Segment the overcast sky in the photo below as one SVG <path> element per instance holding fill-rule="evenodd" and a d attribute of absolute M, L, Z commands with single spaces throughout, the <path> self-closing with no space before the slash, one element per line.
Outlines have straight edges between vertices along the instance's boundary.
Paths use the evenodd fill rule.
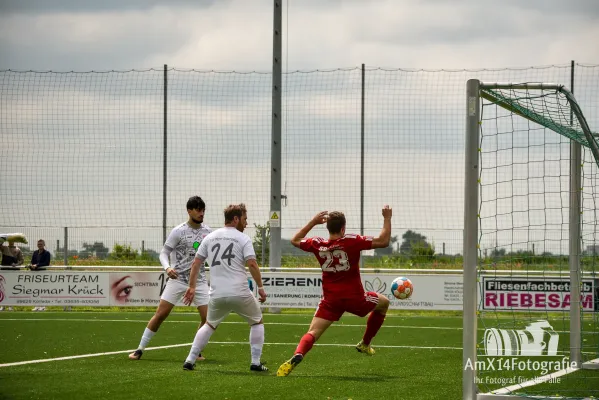
<path fill-rule="evenodd" d="M 348 68 L 340 71 L 286 74 L 284 81 L 283 192 L 289 201 L 282 208 L 284 236 L 288 237 L 319 209 L 345 210 L 352 230 L 359 224 L 359 173 L 361 63 L 366 64 L 365 161 L 365 230 L 375 235 L 381 227 L 380 207 L 389 202 L 394 208 L 394 236 L 410 228 L 424 233 L 439 246 L 448 241 L 448 253 L 461 253 L 461 229 L 463 224 L 464 94 L 466 80 L 570 83 L 570 60 L 576 60 L 576 93 L 592 129 L 599 127 L 599 44 L 599 0 L 492 0 L 362 0 L 283 0 L 283 49 L 284 71 Z M 220 209 L 231 202 L 245 201 L 251 210 L 251 223 L 264 224 L 270 214 L 270 134 L 273 4 L 272 0 L 122 0 L 0 0 L 0 70 L 105 71 L 171 67 L 169 74 L 169 161 L 168 226 L 174 226 L 186 217 L 182 204 L 192 194 L 201 194 L 209 205 L 208 224 L 221 225 Z M 97 74 L 5 73 L 0 81 L 0 163 L 4 167 L 0 189 L 10 221 L 0 221 L 19 230 L 29 227 L 161 226 L 162 220 L 162 71 Z M 567 182 L 559 182 L 551 200 L 546 198 L 539 219 L 560 229 L 567 217 Z M 268 74 L 225 74 L 192 72 L 187 69 L 227 71 L 262 71 Z M 125 236 L 132 242 L 150 241 L 149 231 Z M 522 225 L 510 217 L 510 227 L 536 225 L 527 212 Z M 62 237 L 62 230 L 38 234 L 53 242 Z M 43 198 L 26 189 L 42 183 L 46 192 Z M 154 229 L 151 247 L 159 250 L 161 231 Z M 311 176 L 327 170 L 326 183 Z M 504 243 L 533 241 L 509 236 Z M 491 229 L 505 229 L 490 217 Z M 507 197 L 513 199 L 519 193 L 510 191 Z"/>
<path fill-rule="evenodd" d="M 284 20 L 283 36 L 284 68 L 289 70 L 349 67 L 361 65 L 384 67 L 457 69 L 483 67 L 517 67 L 562 64 L 574 60 L 580 63 L 597 63 L 599 59 L 599 1 L 595 0 L 378 0 L 282 0 Z M 263 0 L 0 0 L 0 69 L 39 70 L 103 70 L 160 67 L 164 64 L 180 68 L 269 71 L 271 67 L 273 15 L 273 0 Z"/>

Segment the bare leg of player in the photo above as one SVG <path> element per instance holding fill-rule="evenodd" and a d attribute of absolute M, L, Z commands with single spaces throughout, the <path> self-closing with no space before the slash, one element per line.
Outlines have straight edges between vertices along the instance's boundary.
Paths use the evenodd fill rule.
<path fill-rule="evenodd" d="M 363 338 L 355 347 L 358 351 L 367 355 L 375 355 L 375 350 L 370 346 L 371 340 L 375 337 L 383 323 L 389 306 L 389 301 L 385 296 L 378 294 L 379 301 L 377 305 L 368 317 L 366 329 Z"/>
<path fill-rule="evenodd" d="M 143 352 L 161 325 L 166 319 L 170 314 L 174 306 L 174 305 L 164 300 L 160 300 L 159 305 L 154 315 L 149 322 L 143 334 L 139 345 L 137 350 L 129 355 L 129 359 L 134 360 L 138 360 L 142 357 Z"/>
<path fill-rule="evenodd" d="M 199 312 L 201 321 L 198 330 L 206 323 L 207 314 L 208 306 L 206 305 L 202 305 L 197 307 L 198 311 Z M 204 361 L 205 357 L 200 353 L 197 358 L 198 361 Z"/>
<path fill-rule="evenodd" d="M 296 349 L 294 356 L 280 366 L 277 372 L 277 376 L 288 376 L 294 368 L 302 361 L 304 357 L 311 349 L 313 345 L 334 321 L 330 321 L 319 317 L 314 317 L 308 331 L 302 338 Z"/>

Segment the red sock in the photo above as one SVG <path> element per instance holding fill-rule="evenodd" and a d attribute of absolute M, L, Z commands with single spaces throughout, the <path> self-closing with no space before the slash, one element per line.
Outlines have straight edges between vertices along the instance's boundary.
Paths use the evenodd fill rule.
<path fill-rule="evenodd" d="M 378 312 L 371 312 L 371 313 L 367 321 L 367 325 L 366 330 L 362 339 L 364 344 L 369 345 L 371 341 L 375 336 L 379 330 L 383 323 L 385 318 L 385 315 Z"/>
<path fill-rule="evenodd" d="M 306 353 L 309 352 L 316 340 L 314 336 L 310 333 L 306 333 L 302 338 L 299 343 L 294 354 L 302 354 L 304 357 Z"/>

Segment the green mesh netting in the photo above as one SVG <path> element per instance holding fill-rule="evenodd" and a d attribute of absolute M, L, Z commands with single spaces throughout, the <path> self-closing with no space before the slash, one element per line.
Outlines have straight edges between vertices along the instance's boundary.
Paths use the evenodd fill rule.
<path fill-rule="evenodd" d="M 500 89 L 481 89 L 481 97 L 525 118 L 573 140 L 588 148 L 599 148 L 598 138 L 599 134 L 591 132 L 585 133 L 580 121 L 573 113 L 573 108 L 580 109 L 578 105 L 569 98 L 562 89 L 528 89 L 527 88 L 516 88 Z M 599 157 L 595 153 L 595 158 L 599 166 Z"/>

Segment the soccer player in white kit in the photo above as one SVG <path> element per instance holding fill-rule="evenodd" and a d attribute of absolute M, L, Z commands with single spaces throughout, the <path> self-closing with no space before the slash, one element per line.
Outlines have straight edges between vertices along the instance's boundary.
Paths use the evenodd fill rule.
<path fill-rule="evenodd" d="M 198 196 L 191 196 L 187 202 L 188 221 L 181 224 L 174 228 L 169 235 L 160 254 L 160 262 L 169 278 L 161 296 L 160 302 L 155 314 L 151 319 L 143 333 L 138 349 L 129 355 L 129 359 L 136 360 L 140 359 L 146 347 L 161 325 L 169 315 L 176 303 L 180 301 L 188 287 L 190 276 L 191 266 L 195 258 L 195 254 L 203 240 L 212 230 L 203 223 L 205 208 L 205 202 Z M 199 312 L 201 320 L 200 328 L 206 321 L 208 298 L 208 288 L 203 264 L 199 270 L 199 274 L 194 275 L 195 298 L 194 302 Z M 174 266 L 170 263 L 171 255 L 174 251 Z M 197 359 L 204 360 L 200 353 Z"/>
<path fill-rule="evenodd" d="M 260 271 L 251 239 L 243 231 L 247 224 L 247 211 L 244 203 L 237 205 L 230 205 L 224 210 L 225 226 L 209 234 L 202 242 L 196 254 L 191 270 L 191 275 L 188 288 L 184 296 L 184 303 L 190 305 L 196 296 L 195 277 L 206 260 L 210 267 L 210 298 L 208 306 L 207 322 L 197 332 L 189 354 L 183 366 L 183 370 L 193 370 L 195 366 L 195 360 L 207 344 L 211 336 L 220 324 L 230 312 L 235 312 L 247 321 L 250 326 L 249 340 L 251 349 L 251 371 L 269 371 L 261 362 L 262 349 L 264 342 L 264 328 L 261 310 L 257 300 L 249 289 L 246 268 L 246 264 L 258 288 L 258 295 L 262 304 L 266 299 L 266 293 L 264 289 Z"/>

